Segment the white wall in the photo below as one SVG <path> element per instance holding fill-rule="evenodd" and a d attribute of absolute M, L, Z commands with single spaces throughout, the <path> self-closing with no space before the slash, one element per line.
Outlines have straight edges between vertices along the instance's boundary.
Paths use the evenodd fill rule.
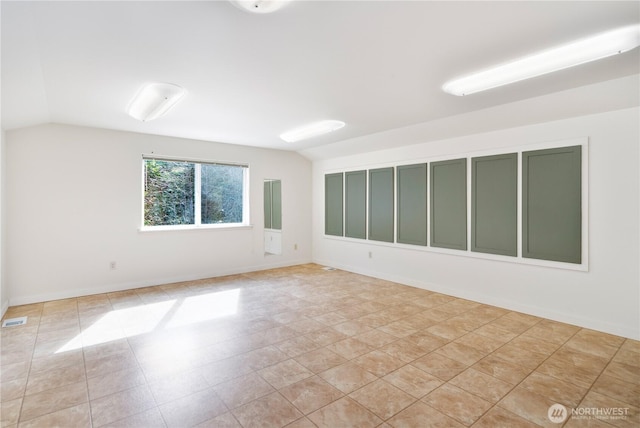
<path fill-rule="evenodd" d="M 9 295 L 8 295 L 5 277 L 6 269 L 4 269 L 5 262 L 5 213 L 5 185 L 6 181 L 4 177 L 6 171 L 5 140 L 5 131 L 0 128 L 0 317 L 3 317 L 9 305 Z"/>
<path fill-rule="evenodd" d="M 313 255 L 316 262 L 507 308 L 633 338 L 640 339 L 640 275 L 639 270 L 640 248 L 640 177 L 638 169 L 640 108 L 628 109 L 521 127 L 352 156 L 313 162 Z M 361 169 L 447 156 L 464 155 L 475 151 L 508 149 L 515 146 L 573 139 L 579 137 L 589 137 L 589 203 L 588 222 L 589 268 L 588 272 L 527 265 L 415 250 L 352 240 L 328 238 L 324 236 L 324 173 L 342 170 Z M 370 250 L 374 258 L 367 257 Z"/>
<path fill-rule="evenodd" d="M 311 258 L 311 195 L 311 163 L 296 153 L 166 137 L 60 125 L 46 125 L 6 132 L 6 214 L 7 229 L 5 239 L 7 287 L 12 305 L 177 281 L 209 277 L 309 262 Z M 140 232 L 142 213 L 142 153 L 245 163 L 250 163 L 250 180 L 251 228 L 149 232 Z M 282 180 L 283 222 L 283 255 L 265 257 L 263 249 L 263 182 L 265 178 Z M 117 270 L 110 270 L 110 261 L 117 261 Z"/>

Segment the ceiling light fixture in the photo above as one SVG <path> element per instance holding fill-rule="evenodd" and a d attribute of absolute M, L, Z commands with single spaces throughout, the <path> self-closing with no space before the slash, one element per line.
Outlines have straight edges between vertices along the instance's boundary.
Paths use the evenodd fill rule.
<path fill-rule="evenodd" d="M 442 88 L 445 92 L 459 96 L 467 95 L 501 86 L 553 72 L 611 56 L 628 51 L 640 46 L 640 25 L 634 25 L 606 32 L 590 37 L 533 54 L 502 65 L 447 82 Z"/>
<path fill-rule="evenodd" d="M 285 141 L 291 143 L 314 137 L 337 130 L 345 126 L 344 122 L 336 120 L 325 120 L 313 123 L 291 130 L 281 134 L 280 138 Z"/>
<path fill-rule="evenodd" d="M 148 83 L 142 87 L 131 101 L 128 108 L 127 113 L 134 118 L 141 121 L 148 121 L 153 120 L 167 113 L 183 96 L 187 92 L 181 87 L 173 84 L 165 83 Z"/>
<path fill-rule="evenodd" d="M 287 4 L 291 0 L 229 0 L 233 5 L 241 9 L 249 12 L 262 14 L 271 13 L 276 11 L 280 9 Z"/>

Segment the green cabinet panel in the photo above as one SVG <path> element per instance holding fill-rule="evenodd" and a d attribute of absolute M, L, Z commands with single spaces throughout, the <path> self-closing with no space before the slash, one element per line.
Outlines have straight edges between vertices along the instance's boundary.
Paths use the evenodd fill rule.
<path fill-rule="evenodd" d="M 366 239 L 366 171 L 360 171 L 345 172 L 345 236 L 355 238 Z"/>
<path fill-rule="evenodd" d="M 372 240 L 388 242 L 394 242 L 394 167 L 375 169 L 369 170 L 369 239 Z"/>
<path fill-rule="evenodd" d="M 272 199 L 272 229 L 281 230 L 282 228 L 282 217 L 281 194 L 281 180 L 275 180 L 270 183 L 272 183 L 272 189 L 271 193 Z"/>
<path fill-rule="evenodd" d="M 517 153 L 472 158 L 472 190 L 471 223 L 471 251 L 478 252 L 512 256 L 517 256 L 517 185 L 518 181 L 517 172 Z"/>
<path fill-rule="evenodd" d="M 267 229 L 274 229 L 281 230 L 282 226 L 281 219 L 281 180 L 265 180 L 264 185 L 264 227 Z"/>
<path fill-rule="evenodd" d="M 264 182 L 264 226 L 267 230 L 272 228 L 272 190 L 271 181 L 268 180 Z"/>
<path fill-rule="evenodd" d="M 467 196 L 466 159 L 457 159 L 455 160 L 435 162 L 431 163 L 430 184 L 430 209 L 431 207 L 430 226 L 431 246 L 453 249 L 467 250 Z"/>
<path fill-rule="evenodd" d="M 343 236 L 343 173 L 325 174 L 325 235 Z"/>
<path fill-rule="evenodd" d="M 397 168 L 397 243 L 427 246 L 427 163 L 399 166 Z"/>
<path fill-rule="evenodd" d="M 523 176 L 522 189 L 522 257 L 581 264 L 582 245 L 581 154 L 581 146 L 571 147 L 523 152 L 522 159 L 522 172 Z"/>

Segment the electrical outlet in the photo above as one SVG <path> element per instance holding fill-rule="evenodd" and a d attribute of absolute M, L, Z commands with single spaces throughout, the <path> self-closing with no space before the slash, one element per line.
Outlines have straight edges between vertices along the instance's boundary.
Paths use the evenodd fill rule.
<path fill-rule="evenodd" d="M 298 244 L 296 244 L 298 243 L 294 244 L 294 250 L 296 250 L 297 252 L 298 248 Z"/>
<path fill-rule="evenodd" d="M 368 255 L 371 260 L 372 257 L 372 253 L 373 252 L 369 251 Z"/>
<path fill-rule="evenodd" d="M 110 270 L 116 270 L 117 266 L 115 261 L 111 261 L 113 262 L 110 262 Z"/>

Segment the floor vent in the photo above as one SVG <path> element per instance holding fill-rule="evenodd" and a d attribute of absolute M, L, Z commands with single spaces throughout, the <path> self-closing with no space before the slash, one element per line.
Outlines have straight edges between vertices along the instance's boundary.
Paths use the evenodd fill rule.
<path fill-rule="evenodd" d="M 10 327 L 23 325 L 27 323 L 27 318 L 26 316 L 24 317 L 5 319 L 2 323 L 2 327 Z"/>
<path fill-rule="evenodd" d="M 333 267 L 324 267 L 321 269 L 328 271 L 334 271 L 337 269 Z"/>

